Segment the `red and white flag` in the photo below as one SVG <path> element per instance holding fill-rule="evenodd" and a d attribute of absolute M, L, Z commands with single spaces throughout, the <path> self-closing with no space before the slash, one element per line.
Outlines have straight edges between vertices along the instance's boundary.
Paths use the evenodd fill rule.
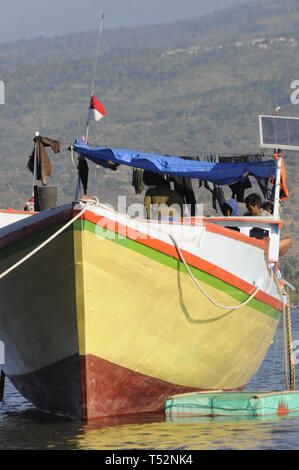
<path fill-rule="evenodd" d="M 100 121 L 105 115 L 106 117 L 106 110 L 103 104 L 97 99 L 95 95 L 93 95 L 91 99 L 91 103 L 89 111 L 88 120 Z"/>

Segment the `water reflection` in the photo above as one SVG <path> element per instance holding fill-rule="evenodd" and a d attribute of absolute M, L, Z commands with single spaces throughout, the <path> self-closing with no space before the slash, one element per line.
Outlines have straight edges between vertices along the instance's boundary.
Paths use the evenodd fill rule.
<path fill-rule="evenodd" d="M 163 415 L 147 414 L 147 415 L 99 420 L 90 424 L 83 424 L 79 421 L 69 420 L 48 415 L 37 410 L 27 404 L 27 409 L 20 411 L 15 411 L 0 409 L 1 418 L 0 423 L 0 449 L 15 449 L 19 448 L 34 449 L 77 449 L 86 450 L 101 449 L 105 450 L 118 449 L 203 449 L 267 449 L 271 448 L 290 449 L 299 448 L 297 438 L 299 430 L 299 417 L 264 418 L 173 418 L 165 421 Z"/>

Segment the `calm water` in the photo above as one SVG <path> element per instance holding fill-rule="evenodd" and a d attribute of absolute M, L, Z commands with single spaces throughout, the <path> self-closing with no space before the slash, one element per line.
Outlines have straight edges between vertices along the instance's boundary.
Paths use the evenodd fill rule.
<path fill-rule="evenodd" d="M 83 425 L 79 422 L 53 417 L 39 411 L 23 399 L 9 383 L 5 392 L 5 402 L 0 405 L 0 449 L 147 449 L 299 449 L 299 417 L 286 417 L 270 419 L 253 418 L 249 419 L 215 418 L 217 419 L 200 418 L 167 422 L 159 415 L 153 415 L 136 418 L 101 420 L 92 425 Z M 284 389 L 284 378 L 282 354 L 282 331 L 281 324 L 278 333 L 260 370 L 247 387 L 249 391 L 274 389 L 279 390 Z M 299 312 L 293 312 L 293 340 L 299 342 Z M 299 375 L 299 366 L 295 366 L 298 377 Z M 275 356 L 275 368 L 273 365 Z"/>

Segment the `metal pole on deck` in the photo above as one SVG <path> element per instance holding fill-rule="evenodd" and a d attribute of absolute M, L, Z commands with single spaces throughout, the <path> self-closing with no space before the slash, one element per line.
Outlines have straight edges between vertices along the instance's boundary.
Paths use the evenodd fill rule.
<path fill-rule="evenodd" d="M 275 193 L 274 206 L 273 217 L 276 219 L 280 218 L 279 217 L 280 197 L 281 177 L 281 154 L 279 150 L 274 152 L 277 157 L 276 173 L 275 188 Z"/>
<path fill-rule="evenodd" d="M 4 398 L 5 379 L 5 374 L 3 370 L 1 370 L 0 383 L 0 402 L 3 402 Z"/>
<path fill-rule="evenodd" d="M 34 205 L 34 209 L 35 211 L 39 211 L 38 193 L 37 190 L 37 157 L 38 159 L 37 151 L 38 147 L 36 142 L 35 144 L 34 157 L 34 163 L 33 182 L 33 187 Z M 40 135 L 39 131 L 38 130 L 35 134 L 35 137 L 39 137 Z"/>

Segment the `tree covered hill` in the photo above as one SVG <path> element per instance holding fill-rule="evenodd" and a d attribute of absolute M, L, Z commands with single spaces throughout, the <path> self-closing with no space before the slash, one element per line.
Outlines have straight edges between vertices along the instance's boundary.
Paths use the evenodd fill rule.
<path fill-rule="evenodd" d="M 155 26 L 110 30 L 104 30 L 95 92 L 107 108 L 107 117 L 98 124 L 91 124 L 90 143 L 106 146 L 139 148 L 168 153 L 196 154 L 252 152 L 259 151 L 258 118 L 259 113 L 273 114 L 275 106 L 280 105 L 282 115 L 299 116 L 299 108 L 290 103 L 291 82 L 299 78 L 299 4 L 297 0 L 265 0 L 243 6 L 234 7 L 202 18 Z M 20 207 L 21 202 L 5 180 L 19 193 L 21 200 L 31 195 L 31 175 L 25 168 L 32 149 L 32 138 L 36 130 L 62 141 L 65 145 L 62 154 L 53 157 L 53 184 L 58 185 L 60 202 L 67 200 L 74 194 L 75 174 L 66 146 L 84 134 L 96 46 L 97 32 L 88 32 L 51 39 L 40 39 L 0 45 L 0 79 L 6 84 L 6 104 L 0 106 L 0 136 L 1 142 L 0 205 Z M 114 201 L 117 193 L 133 195 L 130 185 L 131 173 L 124 169 L 116 174 L 105 171 L 91 172 L 90 192 L 99 193 L 104 202 Z M 291 233 L 296 242 L 291 255 L 292 260 L 299 249 L 296 225 L 298 215 L 297 154 L 291 153 L 285 156 L 291 197 L 282 214 L 286 227 L 284 233 Z"/>

